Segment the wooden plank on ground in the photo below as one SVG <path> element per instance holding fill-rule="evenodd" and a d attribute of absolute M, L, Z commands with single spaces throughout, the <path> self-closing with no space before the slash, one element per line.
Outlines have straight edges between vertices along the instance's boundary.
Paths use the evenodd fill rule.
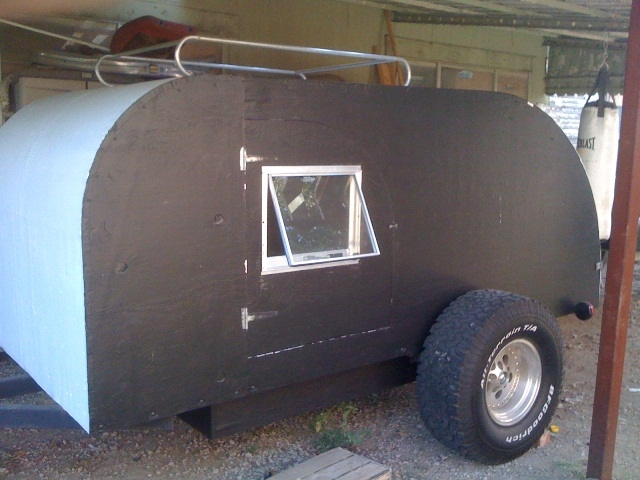
<path fill-rule="evenodd" d="M 305 477 L 301 476 L 308 472 L 316 472 L 324 469 L 353 455 L 353 453 L 344 449 L 334 449 L 323 453 L 291 468 L 271 478 L 273 479 L 282 480 L 293 480 Z"/>
<path fill-rule="evenodd" d="M 391 469 L 375 462 L 372 462 L 367 464 L 362 465 L 355 470 L 339 477 L 339 480 L 391 480 Z"/>
<path fill-rule="evenodd" d="M 391 480 L 391 469 L 366 458 L 341 448 L 335 448 L 295 466 L 272 477 L 271 480 Z"/>

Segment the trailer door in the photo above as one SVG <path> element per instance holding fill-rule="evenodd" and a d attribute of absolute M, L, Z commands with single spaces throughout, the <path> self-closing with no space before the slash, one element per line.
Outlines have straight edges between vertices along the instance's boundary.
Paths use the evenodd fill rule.
<path fill-rule="evenodd" d="M 385 194 L 377 171 L 356 164 L 342 165 L 270 165 L 250 161 L 247 166 L 248 246 L 247 276 L 248 280 L 247 306 L 242 313 L 247 342 L 249 385 L 258 391 L 299 382 L 393 358 L 396 354 L 391 344 L 390 308 L 391 296 L 391 247 L 388 208 L 384 206 Z"/>

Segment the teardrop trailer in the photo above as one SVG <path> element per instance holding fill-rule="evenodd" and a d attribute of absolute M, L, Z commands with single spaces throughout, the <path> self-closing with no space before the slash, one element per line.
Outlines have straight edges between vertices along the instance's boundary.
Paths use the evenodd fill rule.
<path fill-rule="evenodd" d="M 0 131 L 2 233 L 0 239 L 3 259 L 0 344 L 87 431 L 103 426 L 119 428 L 177 415 L 213 438 L 416 380 L 420 411 L 429 430 L 447 446 L 475 460 L 491 463 L 508 461 L 527 451 L 545 430 L 556 408 L 562 387 L 563 345 L 556 318 L 598 303 L 600 248 L 596 211 L 588 180 L 575 149 L 549 117 L 516 97 L 491 93 L 202 74 L 189 77 L 82 92 L 43 100 L 18 112 Z"/>

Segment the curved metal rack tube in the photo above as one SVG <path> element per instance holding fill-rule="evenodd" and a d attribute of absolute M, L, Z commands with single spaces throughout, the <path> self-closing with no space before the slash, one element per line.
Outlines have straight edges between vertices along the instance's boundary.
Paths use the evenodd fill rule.
<path fill-rule="evenodd" d="M 272 73 L 286 75 L 298 76 L 306 80 L 304 73 L 291 70 L 279 69 L 264 67 L 253 67 L 237 65 L 218 63 L 192 61 L 188 61 L 181 64 L 191 67 L 201 67 L 209 69 L 216 68 L 238 71 L 250 71 L 260 73 Z M 176 61 L 169 59 L 160 59 L 141 57 L 135 57 L 127 55 L 104 55 L 97 60 L 94 68 L 94 72 L 99 82 L 108 87 L 113 87 L 114 85 L 106 81 L 100 72 L 100 68 L 103 62 L 114 58 L 129 61 L 139 61 L 144 60 L 155 64 L 176 65 Z"/>
<path fill-rule="evenodd" d="M 182 39 L 178 44 L 176 48 L 174 57 L 177 65 L 186 76 L 192 74 L 183 67 L 183 63 L 180 58 L 180 53 L 183 46 L 189 42 L 199 41 L 211 43 L 218 43 L 230 45 L 260 48 L 298 53 L 305 53 L 330 56 L 353 58 L 360 58 L 369 62 L 363 62 L 323 67 L 315 69 L 294 71 L 298 74 L 314 73 L 338 70 L 387 63 L 401 63 L 406 71 L 406 79 L 404 85 L 408 86 L 411 78 L 411 69 L 409 64 L 403 57 L 390 56 L 349 51 L 325 49 L 323 48 L 294 46 L 236 40 L 211 37 L 189 36 Z M 256 67 L 245 67 L 248 68 L 258 68 Z"/>
<path fill-rule="evenodd" d="M 310 47 L 305 47 L 253 42 L 211 37 L 187 36 L 180 40 L 128 51 L 123 54 L 107 54 L 100 57 L 96 62 L 94 70 L 97 79 L 105 86 L 113 86 L 104 79 L 100 72 L 100 67 L 105 59 L 120 59 L 134 61 L 146 61 L 157 64 L 175 64 L 185 77 L 193 74 L 185 67 L 217 68 L 229 70 L 299 76 L 306 80 L 308 75 L 314 73 L 321 73 L 346 69 L 370 66 L 387 63 L 400 63 L 406 71 L 404 86 L 408 86 L 411 79 L 411 69 L 409 63 L 401 57 Z M 363 61 L 298 70 L 293 70 L 264 67 L 193 61 L 183 61 L 180 57 L 183 46 L 189 42 L 202 42 L 268 49 L 289 52 L 362 59 Z M 133 55 L 165 49 L 175 47 L 174 60 L 143 57 L 137 57 Z"/>

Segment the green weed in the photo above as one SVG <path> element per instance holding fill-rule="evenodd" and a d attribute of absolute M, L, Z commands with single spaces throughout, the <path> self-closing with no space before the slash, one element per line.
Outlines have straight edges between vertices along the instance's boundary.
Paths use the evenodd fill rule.
<path fill-rule="evenodd" d="M 354 430 L 349 427 L 349 418 L 353 413 L 357 412 L 357 408 L 353 403 L 347 402 L 323 411 L 316 415 L 313 420 L 312 429 L 319 434 L 317 441 L 317 445 L 321 452 L 327 451 L 331 449 L 339 447 L 347 449 L 361 444 L 367 436 L 367 432 Z M 333 426 L 337 423 L 337 426 Z"/>

